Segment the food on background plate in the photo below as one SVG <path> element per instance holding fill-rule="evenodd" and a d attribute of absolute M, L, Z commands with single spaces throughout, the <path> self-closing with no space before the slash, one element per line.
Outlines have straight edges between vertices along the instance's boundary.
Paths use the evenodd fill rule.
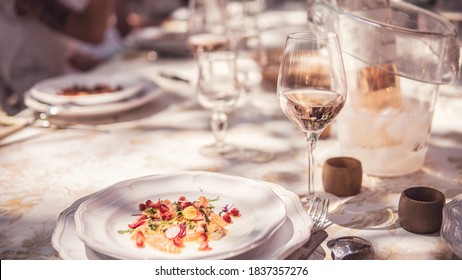
<path fill-rule="evenodd" d="M 143 248 L 147 244 L 162 252 L 176 254 L 180 253 L 185 246 L 185 242 L 194 242 L 199 243 L 198 250 L 203 251 L 213 250 L 208 241 L 214 241 L 222 239 L 228 232 L 227 226 L 232 223 L 234 219 L 241 216 L 240 212 L 237 208 L 225 206 L 217 213 L 215 208 L 211 203 L 219 200 L 219 198 L 209 199 L 201 195 L 197 200 L 191 201 L 180 195 L 179 200 L 173 202 L 168 199 L 160 199 L 155 202 L 148 200 L 144 203 L 140 203 L 138 207 L 140 212 L 138 217 L 129 225 L 127 230 L 118 230 L 120 234 L 127 233 L 131 233 L 131 238 L 135 243 L 137 247 Z"/>
<path fill-rule="evenodd" d="M 119 85 L 113 87 L 109 85 L 103 84 L 97 84 L 93 86 L 87 86 L 78 84 L 72 85 L 74 86 L 64 88 L 57 94 L 59 95 L 70 96 L 76 96 L 89 95 L 107 93 L 115 92 L 119 91 L 123 89 L 123 87 Z"/>

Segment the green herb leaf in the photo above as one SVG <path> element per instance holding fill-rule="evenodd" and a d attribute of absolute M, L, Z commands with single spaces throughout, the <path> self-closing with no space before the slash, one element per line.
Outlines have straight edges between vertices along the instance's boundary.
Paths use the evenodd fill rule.
<path fill-rule="evenodd" d="M 215 202 L 220 200 L 220 196 L 215 197 L 217 198 L 208 198 L 208 201 L 211 202 Z"/>
<path fill-rule="evenodd" d="M 143 211 L 150 215 L 156 215 L 158 211 L 157 209 L 150 207 L 146 209 Z"/>
<path fill-rule="evenodd" d="M 149 223 L 149 225 L 148 225 L 151 230 L 156 231 L 158 230 L 159 226 L 159 224 L 155 223 Z"/>
<path fill-rule="evenodd" d="M 205 219 L 206 222 L 209 223 L 210 223 L 210 220 L 207 216 L 203 208 L 199 208 L 199 211 L 204 215 Z"/>
<path fill-rule="evenodd" d="M 117 232 L 118 234 L 122 234 L 131 233 L 129 234 L 133 233 L 134 229 L 127 229 L 125 230 L 118 230 Z"/>

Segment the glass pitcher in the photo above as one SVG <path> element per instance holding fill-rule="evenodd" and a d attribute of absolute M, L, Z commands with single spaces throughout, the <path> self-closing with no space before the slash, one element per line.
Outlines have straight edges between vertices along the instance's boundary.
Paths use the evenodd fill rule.
<path fill-rule="evenodd" d="M 423 166 L 427 148 L 439 85 L 452 82 L 458 73 L 459 57 L 455 27 L 442 17 L 411 4 L 386 0 L 308 0 L 308 21 L 316 27 L 337 33 L 340 40 L 347 73 L 349 92 L 347 103 L 341 115 L 337 118 L 338 134 L 343 154 L 355 157 L 362 161 L 365 174 L 380 176 L 396 176 L 410 173 L 418 170 Z"/>

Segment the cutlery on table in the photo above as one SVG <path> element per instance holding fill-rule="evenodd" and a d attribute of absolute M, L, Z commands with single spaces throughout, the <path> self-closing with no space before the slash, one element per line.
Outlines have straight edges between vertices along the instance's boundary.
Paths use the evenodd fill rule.
<path fill-rule="evenodd" d="M 374 246 L 373 248 L 372 243 L 365 239 L 357 236 L 346 236 L 342 237 L 336 238 L 327 242 L 327 246 L 331 251 L 331 255 L 333 260 L 343 260 L 366 259 L 374 259 L 375 253 Z"/>
<path fill-rule="evenodd" d="M 289 260 L 304 260 L 308 259 L 323 241 L 327 238 L 328 234 L 324 230 L 320 230 L 311 235 L 311 236 L 308 242 L 307 242 L 298 249 L 291 254 L 285 259 Z"/>
<path fill-rule="evenodd" d="M 1 140 L 10 136 L 20 131 L 31 124 L 31 121 L 26 119 L 18 118 L 7 116 L 0 116 L 0 125 L 5 126 L 1 131 L 0 129 L 0 140 Z"/>
<path fill-rule="evenodd" d="M 311 235 L 309 241 L 286 258 L 286 259 L 297 260 L 308 259 L 310 256 L 316 249 L 328 236 L 327 232 L 323 230 L 327 220 L 328 211 L 330 202 L 330 198 L 324 198 L 314 197 L 308 210 L 308 215 L 312 218 L 313 222 L 313 226 L 311 231 Z"/>
<path fill-rule="evenodd" d="M 167 73 L 163 72 L 160 72 L 159 75 L 160 77 L 176 81 L 182 82 L 188 84 L 191 82 L 187 79 L 174 74 Z"/>
<path fill-rule="evenodd" d="M 50 121 L 48 117 L 53 116 L 57 114 L 53 114 L 42 112 L 37 112 L 35 113 L 34 114 L 35 118 L 33 122 L 33 126 L 36 127 L 42 128 L 59 129 L 64 129 L 81 130 L 88 131 L 105 132 L 109 132 L 108 130 L 102 129 L 98 127 L 90 125 L 78 124 L 73 124 L 55 123 Z"/>
<path fill-rule="evenodd" d="M 0 125 L 2 128 L 0 131 L 0 140 L 2 140 L 21 131 L 27 127 L 43 128 L 50 129 L 67 129 L 87 131 L 106 132 L 110 131 L 101 128 L 89 125 L 75 124 L 64 124 L 52 123 L 48 118 L 50 114 L 44 113 L 37 113 L 39 112 L 35 113 L 33 118 L 5 116 L 0 116 Z"/>

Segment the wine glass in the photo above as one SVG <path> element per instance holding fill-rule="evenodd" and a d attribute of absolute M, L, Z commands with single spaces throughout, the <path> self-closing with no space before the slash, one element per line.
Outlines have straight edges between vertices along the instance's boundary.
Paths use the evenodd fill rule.
<path fill-rule="evenodd" d="M 227 48 L 229 43 L 227 26 L 226 21 L 227 16 L 226 7 L 226 0 L 190 0 L 188 8 L 189 13 L 188 28 L 188 38 L 187 43 L 192 52 L 197 56 L 199 52 L 210 51 L 214 51 Z"/>
<path fill-rule="evenodd" d="M 261 68 L 263 57 L 263 47 L 261 42 L 260 33 L 257 29 L 243 26 L 232 27 L 231 34 L 231 48 L 236 52 L 237 68 L 239 79 L 243 86 L 244 90 L 243 101 L 242 103 L 245 103 L 246 99 L 250 99 L 252 89 L 260 83 L 262 79 Z"/>
<path fill-rule="evenodd" d="M 227 112 L 233 108 L 239 99 L 242 90 L 237 76 L 236 57 L 235 53 L 230 51 L 214 51 L 212 52 L 202 52 L 198 54 L 199 76 L 197 87 L 198 102 L 205 108 L 212 111 L 211 123 L 211 129 L 215 138 L 215 143 L 201 148 L 201 153 L 207 156 L 225 156 L 236 151 L 235 147 L 224 142 L 228 126 L 228 119 Z"/>
<path fill-rule="evenodd" d="M 254 105 L 259 103 L 253 101 L 254 96 L 252 93 L 256 86 L 260 84 L 262 79 L 261 66 L 263 58 L 263 48 L 261 42 L 260 34 L 258 30 L 254 28 L 247 28 L 244 26 L 235 26 L 231 28 L 231 48 L 236 54 L 236 64 L 238 76 L 238 80 L 241 84 L 242 94 L 235 107 L 241 110 L 240 116 L 245 118 L 248 117 L 252 119 L 256 117 L 256 114 L 260 114 L 262 109 Z M 274 153 L 262 150 L 258 148 L 242 147 L 235 151 L 232 158 L 242 161 L 248 161 L 261 163 L 271 161 L 274 157 Z"/>
<path fill-rule="evenodd" d="M 309 208 L 313 197 L 330 196 L 326 193 L 316 193 L 313 186 L 314 176 L 314 163 L 313 152 L 320 135 L 325 128 L 339 114 L 345 103 L 347 95 L 347 84 L 341 51 L 337 35 L 335 33 L 319 31 L 309 31 L 289 34 L 287 38 L 280 67 L 277 86 L 277 94 L 282 109 L 286 116 L 304 133 L 307 142 L 308 162 L 308 186 L 307 193 L 300 198 L 305 208 Z"/>

